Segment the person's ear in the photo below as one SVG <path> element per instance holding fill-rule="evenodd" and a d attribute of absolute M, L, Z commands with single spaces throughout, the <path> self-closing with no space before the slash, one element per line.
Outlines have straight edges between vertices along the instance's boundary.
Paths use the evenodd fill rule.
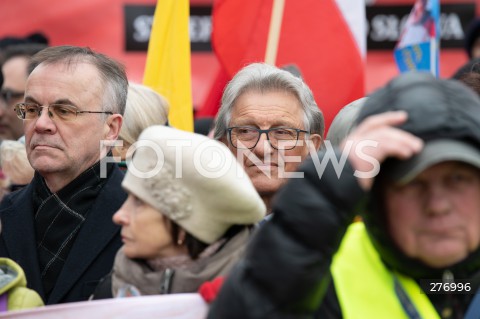
<path fill-rule="evenodd" d="M 106 140 L 117 140 L 118 136 L 120 132 L 123 121 L 123 119 L 122 115 L 118 114 L 114 114 L 109 116 L 107 120 L 105 122 L 105 127 L 104 136 Z"/>
<path fill-rule="evenodd" d="M 311 134 L 310 137 L 311 142 L 314 147 L 316 152 L 319 151 L 319 150 L 321 146 L 323 141 L 321 136 L 318 134 Z"/>

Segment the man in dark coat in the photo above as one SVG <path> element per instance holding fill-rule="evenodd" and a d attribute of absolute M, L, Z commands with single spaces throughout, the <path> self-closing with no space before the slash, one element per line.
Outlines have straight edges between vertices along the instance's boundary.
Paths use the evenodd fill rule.
<path fill-rule="evenodd" d="M 370 96 L 360 111 L 357 128 L 346 138 L 335 154 L 318 153 L 319 158 L 307 159 L 300 169 L 306 178 L 292 180 L 280 191 L 272 220 L 259 229 L 244 258 L 227 279 L 209 313 L 209 318 L 467 318 L 478 316 L 480 270 L 480 101 L 474 92 L 456 81 L 435 79 L 428 74 L 412 73 L 397 77 L 384 88 Z M 363 222 L 351 223 L 357 213 L 363 213 Z M 342 149 L 347 152 L 348 159 L 341 168 Z M 329 158 L 327 167 L 320 167 L 320 159 Z"/>
<path fill-rule="evenodd" d="M 0 218 L 3 224 L 3 231 L 0 238 L 0 256 L 12 258 L 24 269 L 29 287 L 37 291 L 47 304 L 87 300 L 100 279 L 111 270 L 115 254 L 121 245 L 118 227 L 112 223 L 111 217 L 122 204 L 126 197 L 120 186 L 123 176 L 116 165 L 107 160 L 110 150 L 107 142 L 116 140 L 121 127 L 126 101 L 128 81 L 123 67 L 111 59 L 88 48 L 62 46 L 45 49 L 32 58 L 25 93 L 25 102 L 15 105 L 17 116 L 23 120 L 28 159 L 35 171 L 35 176 L 28 186 L 7 196 L 0 205 Z"/>

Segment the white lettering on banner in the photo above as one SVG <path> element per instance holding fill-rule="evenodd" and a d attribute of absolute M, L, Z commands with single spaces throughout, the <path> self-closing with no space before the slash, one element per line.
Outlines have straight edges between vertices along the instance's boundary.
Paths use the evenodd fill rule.
<path fill-rule="evenodd" d="M 378 14 L 373 17 L 370 22 L 370 25 L 367 25 L 367 29 L 371 40 L 376 42 L 391 41 L 397 41 L 401 33 L 401 31 L 408 18 L 408 14 L 401 18 L 392 14 Z M 462 40 L 465 36 L 460 17 L 457 13 L 442 13 L 440 17 L 440 35 L 442 40 Z"/>
<path fill-rule="evenodd" d="M 210 42 L 211 33 L 212 29 L 211 16 L 190 16 L 189 25 L 190 38 L 191 42 L 202 42 L 206 43 Z"/>
<path fill-rule="evenodd" d="M 133 22 L 134 31 L 133 38 L 138 42 L 148 42 L 150 37 L 151 30 L 153 22 L 153 16 L 149 15 L 141 15 L 137 17 L 136 17 Z"/>
<path fill-rule="evenodd" d="M 452 13 L 448 14 L 442 13 L 440 19 L 441 39 L 446 40 L 460 40 L 464 39 L 465 35 L 462 26 L 460 18 L 458 14 Z"/>
<path fill-rule="evenodd" d="M 190 16 L 189 21 L 189 28 L 190 38 L 191 42 L 198 43 L 206 43 L 210 42 L 212 27 L 211 16 Z M 133 24 L 134 31 L 133 36 L 134 40 L 138 42 L 148 42 L 150 37 L 151 29 L 153 24 L 154 16 L 152 15 L 140 15 L 134 19 Z"/>
<path fill-rule="evenodd" d="M 398 17 L 394 15 L 388 15 L 380 14 L 373 17 L 371 21 L 371 25 L 369 29 L 370 31 L 370 38 L 374 41 L 380 42 L 385 41 L 394 41 L 398 39 L 400 34 L 400 25 Z"/>

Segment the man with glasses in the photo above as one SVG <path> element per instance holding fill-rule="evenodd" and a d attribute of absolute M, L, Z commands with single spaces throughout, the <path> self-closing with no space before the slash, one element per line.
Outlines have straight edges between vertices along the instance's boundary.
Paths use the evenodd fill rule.
<path fill-rule="evenodd" d="M 312 92 L 301 79 L 288 72 L 267 64 L 255 63 L 247 66 L 237 73 L 225 89 L 215 127 L 214 138 L 223 141 L 239 159 L 267 207 L 269 214 L 271 200 L 276 192 L 296 170 L 301 161 L 307 157 L 310 152 L 316 153 L 323 141 L 324 121 L 323 116 L 314 99 Z"/>
<path fill-rule="evenodd" d="M 347 144 L 351 145 L 344 168 L 339 172 L 333 162 L 327 164 L 322 174 L 318 174 L 314 160 L 307 159 L 299 169 L 305 174 L 305 179 L 291 179 L 281 191 L 275 204 L 273 220 L 260 229 L 245 255 L 229 275 L 210 310 L 209 319 L 220 318 L 430 318 L 478 318 L 480 311 L 480 100 L 474 92 L 457 81 L 437 79 L 428 73 L 407 72 L 390 81 L 387 85 L 370 95 L 361 108 L 355 122 L 356 127 L 335 150 L 335 158 L 340 158 Z M 362 222 L 352 222 L 358 213 L 362 216 Z M 320 151 L 319 157 L 325 156 L 325 151 Z M 378 164 L 379 170 L 371 169 Z"/>
<path fill-rule="evenodd" d="M 2 53 L 2 58 L 0 63 L 4 78 L 4 85 L 0 92 L 0 140 L 9 139 L 14 141 L 24 135 L 22 121 L 18 119 L 14 111 L 14 105 L 22 101 L 24 96 L 26 83 L 28 75 L 28 66 L 30 59 L 33 55 L 47 47 L 46 45 L 30 43 L 31 44 L 19 44 L 8 46 Z"/>
<path fill-rule="evenodd" d="M 116 164 L 106 163 L 106 177 L 102 173 L 101 160 L 109 154 L 108 142 L 116 140 L 120 130 L 127 97 L 128 81 L 123 67 L 111 59 L 88 48 L 61 46 L 47 48 L 33 57 L 29 67 L 31 71 L 26 84 L 24 101 L 14 105 L 16 114 L 23 122 L 28 160 L 35 170 L 35 175 L 31 183 L 24 188 L 5 197 L 0 206 L 0 218 L 5 226 L 0 238 L 0 256 L 11 258 L 21 265 L 25 271 L 29 287 L 37 291 L 47 304 L 86 300 L 93 291 L 99 280 L 111 270 L 115 255 L 121 244 L 119 228 L 111 222 L 112 217 L 127 197 L 120 186 L 123 175 Z"/>

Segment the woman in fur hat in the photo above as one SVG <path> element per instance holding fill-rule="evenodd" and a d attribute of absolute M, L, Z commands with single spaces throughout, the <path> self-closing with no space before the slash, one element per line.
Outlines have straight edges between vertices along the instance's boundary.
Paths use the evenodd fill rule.
<path fill-rule="evenodd" d="M 113 221 L 122 227 L 121 234 L 124 245 L 117 254 L 111 276 L 111 284 L 106 280 L 97 289 L 94 299 L 135 294 L 146 295 L 196 292 L 201 284 L 217 277 L 226 275 L 242 254 L 250 236 L 252 226 L 265 216 L 265 206 L 248 177 L 227 147 L 202 135 L 182 131 L 162 126 L 153 126 L 144 131 L 135 146 L 136 150 L 122 185 L 129 195 L 126 201 L 113 217 Z"/>

